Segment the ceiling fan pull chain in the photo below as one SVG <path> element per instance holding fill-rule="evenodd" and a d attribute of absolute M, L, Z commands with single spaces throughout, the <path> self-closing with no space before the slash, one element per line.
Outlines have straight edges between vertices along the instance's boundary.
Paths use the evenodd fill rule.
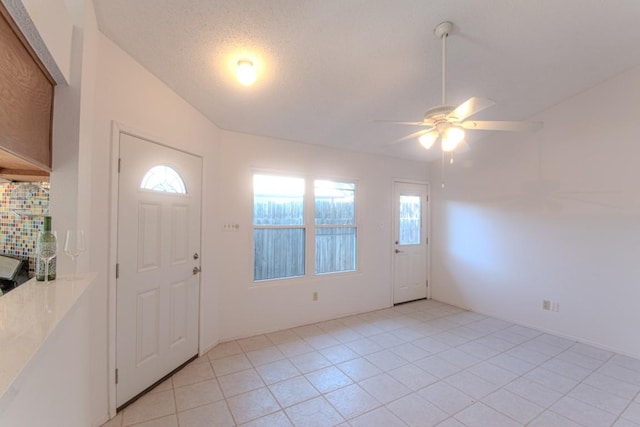
<path fill-rule="evenodd" d="M 444 189 L 445 187 L 445 152 L 441 150 L 441 188 Z"/>

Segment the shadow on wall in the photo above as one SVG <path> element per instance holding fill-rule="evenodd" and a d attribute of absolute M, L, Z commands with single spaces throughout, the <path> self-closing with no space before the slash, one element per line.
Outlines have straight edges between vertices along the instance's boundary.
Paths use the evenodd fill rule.
<path fill-rule="evenodd" d="M 599 345 L 628 355 L 640 355 L 636 329 L 630 326 L 640 321 L 636 302 L 640 299 L 638 249 L 640 245 L 640 175 L 637 160 L 640 155 L 639 134 L 634 106 L 638 105 L 638 92 L 630 90 L 640 81 L 640 68 L 558 105 L 535 118 L 545 121 L 545 130 L 534 134 L 491 135 L 471 147 L 469 153 L 461 154 L 453 165 L 446 165 L 446 189 L 432 186 L 433 207 L 432 214 L 433 297 L 454 305 L 466 300 L 474 310 Z M 555 302 L 563 308 L 552 313 L 543 309 L 545 299 Z M 431 175 L 436 183 L 441 171 L 439 164 L 434 164 Z M 494 269 L 498 259 L 501 269 Z"/>
<path fill-rule="evenodd" d="M 441 248 L 447 253 L 442 257 L 441 272 L 447 275 L 447 293 L 455 296 L 457 303 L 469 308 L 476 305 L 493 292 L 492 288 L 509 288 L 510 284 L 518 280 L 518 269 L 531 260 L 527 255 L 531 248 L 522 247 L 528 236 L 522 235 L 513 240 L 513 231 L 524 218 L 518 218 L 508 214 L 491 215 L 488 208 L 471 203 L 457 202 L 445 202 L 442 207 L 443 219 L 440 229 Z M 458 284 L 473 283 L 473 286 L 458 286 Z"/>
<path fill-rule="evenodd" d="M 581 161 L 580 153 L 563 153 L 553 148 L 552 141 L 545 141 L 542 135 L 528 135 L 515 142 L 503 137 L 481 142 L 492 146 L 493 150 L 477 149 L 472 158 L 460 157 L 455 165 L 445 165 L 448 180 L 446 188 L 447 199 L 465 202 L 492 210 L 535 215 L 544 214 L 550 215 L 578 213 L 582 215 L 636 213 L 640 211 L 640 192 L 621 184 L 620 179 L 598 176 L 603 172 L 595 167 L 591 169 Z M 495 148 L 500 152 L 498 157 Z"/>

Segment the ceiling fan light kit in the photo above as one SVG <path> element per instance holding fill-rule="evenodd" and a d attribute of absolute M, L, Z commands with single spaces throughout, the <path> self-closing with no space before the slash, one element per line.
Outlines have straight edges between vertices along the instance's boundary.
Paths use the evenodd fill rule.
<path fill-rule="evenodd" d="M 447 105 L 446 98 L 446 41 L 454 26 L 451 21 L 445 21 L 435 26 L 434 33 L 442 42 L 442 104 L 431 108 L 427 110 L 421 122 L 401 122 L 393 121 L 389 123 L 423 127 L 424 129 L 412 133 L 395 141 L 400 142 L 411 139 L 416 138 L 425 149 L 431 149 L 435 143 L 439 141 L 442 153 L 452 153 L 465 139 L 465 130 L 516 131 L 520 132 L 539 130 L 542 126 L 542 122 L 504 121 L 469 121 L 468 118 L 494 105 L 494 101 L 487 99 L 472 97 L 456 107 Z"/>
<path fill-rule="evenodd" d="M 442 152 L 449 152 L 455 150 L 459 143 L 463 141 L 465 136 L 465 132 L 461 127 L 451 126 L 443 132 L 442 137 Z"/>
<path fill-rule="evenodd" d="M 421 145 L 426 149 L 430 149 L 436 141 L 439 136 L 439 134 L 437 131 L 433 130 L 420 136 L 418 139 Z"/>

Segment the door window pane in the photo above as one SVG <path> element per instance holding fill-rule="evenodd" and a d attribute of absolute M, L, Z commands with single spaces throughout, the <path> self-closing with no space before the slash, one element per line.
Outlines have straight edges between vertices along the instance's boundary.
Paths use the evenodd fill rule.
<path fill-rule="evenodd" d="M 315 265 L 315 270 L 316 274 L 350 271 L 356 270 L 356 227 L 340 228 L 329 227 L 331 228 L 316 228 L 316 243 L 315 252 L 316 256 Z"/>
<path fill-rule="evenodd" d="M 400 196 L 399 217 L 399 245 L 409 245 L 420 244 L 421 238 L 421 196 L 402 195 Z"/>
<path fill-rule="evenodd" d="M 143 178 L 140 187 L 142 189 L 168 193 L 183 194 L 187 193 L 185 182 L 177 171 L 168 165 L 157 165 L 150 169 Z"/>
<path fill-rule="evenodd" d="M 305 257 L 305 233 L 303 228 L 259 228 L 254 230 L 254 280 L 256 281 L 290 277 L 303 276 L 305 273 L 304 263 Z"/>

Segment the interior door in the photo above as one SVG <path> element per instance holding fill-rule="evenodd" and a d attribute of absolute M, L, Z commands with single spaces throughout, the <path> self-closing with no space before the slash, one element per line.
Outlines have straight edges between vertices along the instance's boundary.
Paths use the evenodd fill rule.
<path fill-rule="evenodd" d="M 116 365 L 117 371 L 116 406 L 121 406 L 198 353 L 200 219 L 201 213 L 202 158 L 126 134 L 120 133 L 120 167 L 118 189 L 118 232 L 116 302 Z"/>
<path fill-rule="evenodd" d="M 394 273 L 393 296 L 394 304 L 420 299 L 427 297 L 428 261 L 428 224 L 427 220 L 428 198 L 428 185 L 402 182 L 396 182 L 394 186 L 395 213 L 394 224 L 394 256 L 393 269 Z"/>

